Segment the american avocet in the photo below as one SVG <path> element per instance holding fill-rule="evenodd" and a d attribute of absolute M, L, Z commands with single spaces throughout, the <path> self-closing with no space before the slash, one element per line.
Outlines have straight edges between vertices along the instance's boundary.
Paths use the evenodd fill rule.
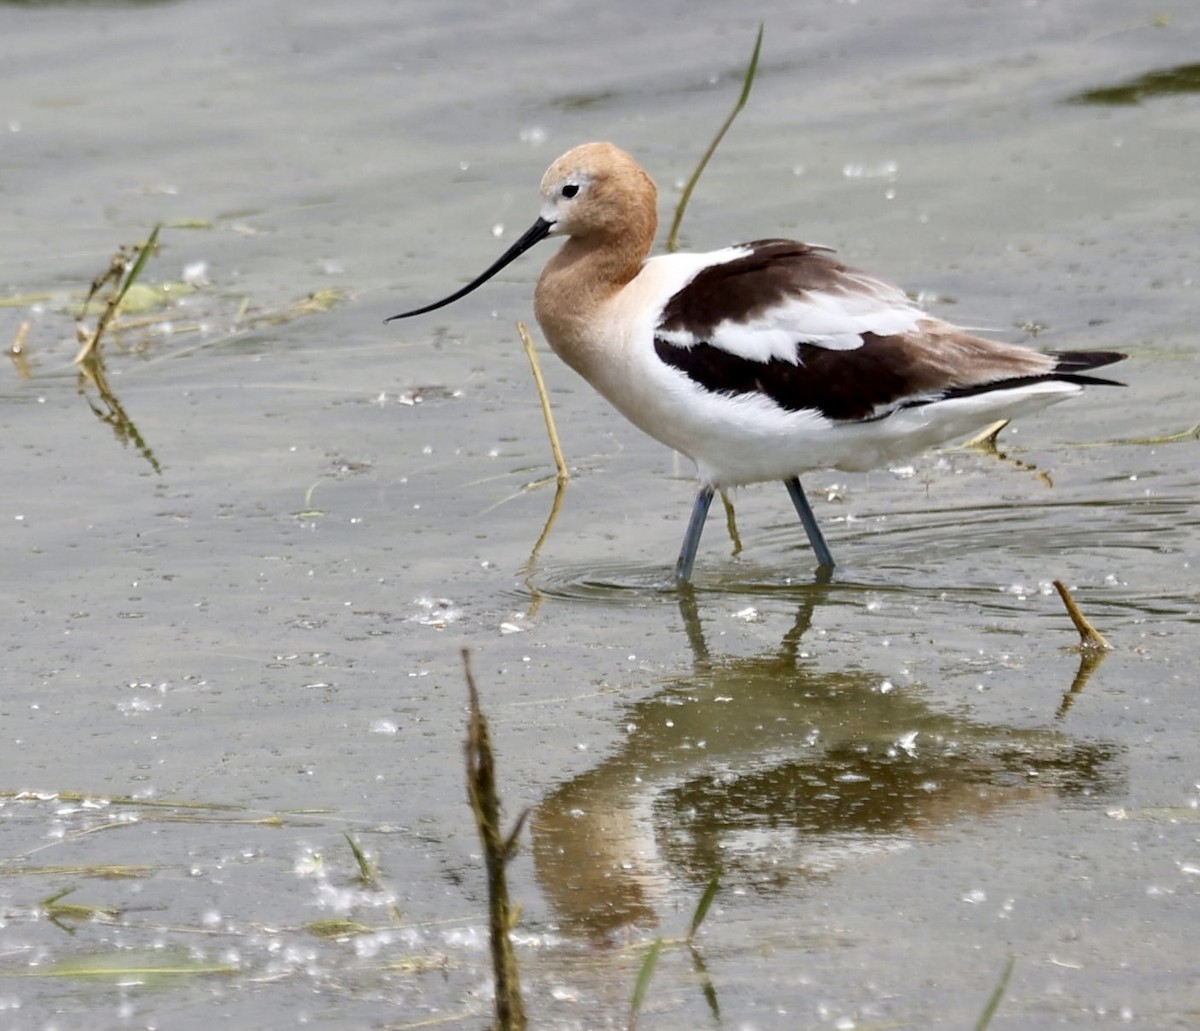
<path fill-rule="evenodd" d="M 678 581 L 688 580 L 715 489 L 769 480 L 784 480 L 820 565 L 831 570 L 835 563 L 799 481 L 800 473 L 825 468 L 862 472 L 973 432 L 992 422 L 1075 395 L 1089 384 L 1120 385 L 1084 373 L 1126 357 L 1107 351 L 1042 352 L 981 338 L 921 311 L 900 289 L 837 262 L 828 248 L 770 238 L 699 254 L 677 253 L 648 258 L 657 228 L 657 186 L 631 155 L 608 143 L 590 143 L 572 149 L 553 163 L 541 181 L 541 216 L 494 264 L 467 285 L 437 302 L 392 317 L 405 318 L 441 308 L 470 293 L 539 241 L 554 234 L 568 237 L 537 280 L 534 308 L 537 320 L 554 351 L 640 429 L 695 461 L 701 483 L 675 570 Z"/>

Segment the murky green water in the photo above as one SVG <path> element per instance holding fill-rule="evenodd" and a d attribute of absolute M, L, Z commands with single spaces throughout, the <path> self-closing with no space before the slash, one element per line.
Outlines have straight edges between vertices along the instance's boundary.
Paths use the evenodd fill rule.
<path fill-rule="evenodd" d="M 971 1027 L 1011 954 L 1017 965 L 993 1028 L 1187 1026 L 1200 1007 L 1194 943 L 1198 887 L 1197 441 L 1158 441 L 1196 424 L 1197 12 L 1136 2 L 672 4 L 214 3 L 0 5 L 0 240 L 0 338 L 7 348 L 29 322 L 21 356 L 0 374 L 4 626 L 0 673 L 0 1024 L 7 1028 L 483 1026 L 489 1005 L 483 877 L 463 784 L 463 646 L 472 650 L 511 815 L 533 808 L 512 890 L 523 906 L 519 952 L 535 1027 L 623 1027 L 646 943 L 685 934 L 694 904 L 718 867 L 723 885 L 693 952 L 672 946 L 661 959 L 640 1027 Z M 743 553 L 735 558 L 715 514 L 700 552 L 694 596 L 664 590 L 693 494 L 687 465 L 639 435 L 549 356 L 545 365 L 574 477 L 551 535 L 529 564 L 553 500 L 551 457 L 514 321 L 529 318 L 538 252 L 480 292 L 425 322 L 382 326 L 382 317 L 440 295 L 484 267 L 536 214 L 536 182 L 552 157 L 584 139 L 611 138 L 642 158 L 670 204 L 732 99 L 760 17 L 767 39 L 754 96 L 702 181 L 684 228 L 689 247 L 785 233 L 836 247 L 847 260 L 923 293 L 938 315 L 1060 347 L 1127 349 L 1123 391 L 1095 391 L 1004 431 L 1001 456 L 953 450 L 868 475 L 822 474 L 807 483 L 840 567 L 832 585 L 812 584 L 810 554 L 779 485 L 737 495 Z M 166 229 L 146 281 L 207 281 L 160 319 L 106 344 L 107 394 L 78 381 L 69 299 L 158 221 L 208 224 Z M 1116 648 L 1076 693 L 1075 635 L 1049 582 L 1061 578 Z M 378 863 L 378 885 L 362 886 L 346 832 Z M 357 920 L 369 933 L 321 938 L 313 922 Z M 344 297 L 327 311 L 297 311 L 296 303 L 325 290 Z M 93 922 L 64 904 L 112 910 Z"/>

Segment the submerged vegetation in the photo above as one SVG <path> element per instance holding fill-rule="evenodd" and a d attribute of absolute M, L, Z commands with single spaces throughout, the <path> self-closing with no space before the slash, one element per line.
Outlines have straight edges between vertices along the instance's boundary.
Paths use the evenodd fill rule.
<path fill-rule="evenodd" d="M 205 222 L 175 222 L 155 225 L 143 242 L 119 246 L 86 291 L 65 298 L 47 290 L 0 298 L 0 307 L 48 307 L 73 320 L 76 346 L 77 391 L 99 421 L 110 428 L 120 444 L 132 446 L 157 474 L 162 472 L 161 462 L 115 390 L 107 370 L 106 343 L 113 355 L 145 357 L 166 341 L 199 334 L 208 342 L 228 340 L 263 325 L 279 325 L 307 316 L 326 312 L 345 299 L 342 291 L 328 287 L 284 304 L 256 307 L 244 296 L 231 298 L 209 290 L 202 269 L 178 281 L 147 282 L 149 264 L 161 252 L 163 230 L 211 228 Z M 33 321 L 22 321 L 7 352 L 20 377 L 27 380 L 37 379 L 50 347 L 34 329 Z M 47 318 L 43 325 L 53 329 L 56 322 Z M 233 301 L 237 307 L 231 311 L 221 311 Z"/>
<path fill-rule="evenodd" d="M 1069 99 L 1072 103 L 1107 106 L 1136 105 L 1155 98 L 1200 92 L 1200 62 L 1163 69 L 1154 70 L 1113 85 L 1090 89 L 1073 95 Z"/>

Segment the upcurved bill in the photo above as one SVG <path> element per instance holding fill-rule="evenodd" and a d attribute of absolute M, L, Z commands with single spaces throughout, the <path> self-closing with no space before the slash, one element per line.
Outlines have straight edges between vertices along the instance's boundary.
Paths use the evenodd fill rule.
<path fill-rule="evenodd" d="M 470 293 L 487 281 L 527 250 L 547 236 L 553 227 L 553 223 L 539 217 L 531 227 L 494 263 L 474 280 L 443 299 L 419 308 L 392 316 L 384 320 L 386 322 L 423 314 L 451 304 Z"/>

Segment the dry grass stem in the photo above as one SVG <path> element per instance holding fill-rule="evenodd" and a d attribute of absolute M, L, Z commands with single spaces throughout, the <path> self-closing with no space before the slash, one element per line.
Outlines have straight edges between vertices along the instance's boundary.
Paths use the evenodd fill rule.
<path fill-rule="evenodd" d="M 548 395 L 533 341 L 525 324 L 519 321 L 516 326 L 523 342 L 525 351 L 531 366 L 557 471 L 557 477 L 560 487 L 571 478 L 560 444 Z"/>
<path fill-rule="evenodd" d="M 519 834 L 527 814 L 523 813 L 509 834 L 503 834 L 500 823 L 500 803 L 496 783 L 495 760 L 486 719 L 483 715 L 467 649 L 463 649 L 462 656 L 469 697 L 470 713 L 466 755 L 468 794 L 483 849 L 488 882 L 489 924 L 493 969 L 497 1031 L 523 1031 L 527 1026 L 517 963 L 510 935 L 515 919 L 508 895 L 506 867 L 515 854 Z"/>
<path fill-rule="evenodd" d="M 952 450 L 971 450 L 987 455 L 1020 471 L 1032 473 L 1048 487 L 1054 487 L 1052 475 L 1047 471 L 1039 469 L 1035 466 L 1000 450 L 998 436 L 1009 424 L 1011 420 L 1005 419 L 993 423 Z"/>
<path fill-rule="evenodd" d="M 1080 647 L 1085 650 L 1098 651 L 1106 651 L 1111 650 L 1111 646 L 1103 636 L 1090 623 L 1082 613 L 1065 585 L 1062 581 L 1056 580 L 1052 584 L 1057 590 L 1076 629 L 1080 636 Z"/>
<path fill-rule="evenodd" d="M 733 546 L 732 556 L 736 557 L 742 553 L 743 546 L 736 522 L 736 515 L 733 503 L 726 491 L 722 489 L 719 493 L 724 510 L 727 530 Z"/>
<path fill-rule="evenodd" d="M 28 321 L 23 321 L 18 328 L 9 351 L 10 356 L 19 376 L 24 379 L 31 379 L 31 374 L 26 353 L 26 346 L 32 323 Z"/>
<path fill-rule="evenodd" d="M 963 443 L 961 448 L 981 448 L 987 450 L 996 450 L 998 434 L 1011 422 L 1008 418 L 993 423 Z"/>
<path fill-rule="evenodd" d="M 1125 438 L 1101 442 L 1094 446 L 1120 446 L 1124 445 L 1155 446 L 1173 443 L 1190 442 L 1200 439 L 1200 423 L 1182 430 L 1162 435 L 1140 438 Z"/>

